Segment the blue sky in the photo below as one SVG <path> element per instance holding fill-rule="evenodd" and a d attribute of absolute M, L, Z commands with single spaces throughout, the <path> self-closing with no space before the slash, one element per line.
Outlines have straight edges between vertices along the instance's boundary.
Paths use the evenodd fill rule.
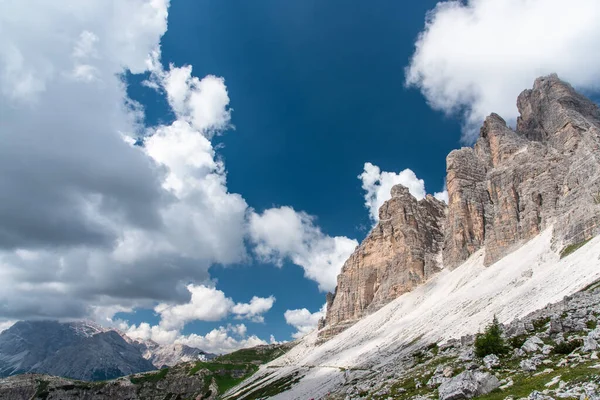
<path fill-rule="evenodd" d="M 428 1 L 408 5 L 393 1 L 380 1 L 376 6 L 362 2 L 278 1 L 258 1 L 251 4 L 241 1 L 179 1 L 172 4 L 169 13 L 169 29 L 161 41 L 162 64 L 191 65 L 196 76 L 212 74 L 224 77 L 231 100 L 233 129 L 217 139 L 224 146 L 218 150 L 226 163 L 229 189 L 244 196 L 249 205 L 260 212 L 274 206 L 288 205 L 313 215 L 324 232 L 362 240 L 371 227 L 359 176 L 365 162 L 372 162 L 388 172 L 410 168 L 425 181 L 429 192 L 442 190 L 445 174 L 445 155 L 460 144 L 460 122 L 431 109 L 418 90 L 405 88 L 403 71 L 414 51 L 414 40 L 423 27 L 425 11 L 436 4 Z M 272 333 L 279 340 L 288 340 L 295 329 L 286 323 L 283 315 L 286 310 L 304 308 L 317 312 L 324 302 L 324 295 L 313 281 L 303 278 L 302 269 L 288 261 L 280 268 L 256 260 L 248 264 L 212 267 L 210 273 L 220 290 L 241 301 L 252 297 L 274 295 L 277 299 L 271 310 L 265 314 L 265 323 L 246 323 L 250 332 L 266 338 Z M 144 105 L 148 123 L 165 122 L 173 118 L 163 97 L 151 89 L 141 86 L 139 79 L 130 79 L 129 95 Z M 184 331 L 201 333 L 222 325 L 224 321 L 209 323 L 197 321 L 188 325 Z M 135 323 L 151 318 L 152 311 L 124 316 Z"/>
<path fill-rule="evenodd" d="M 596 95 L 600 78 L 600 4 L 595 0 L 572 0 L 567 9 L 561 0 L 376 1 L 240 0 L 30 0 L 0 5 L 0 331 L 21 319 L 90 319 L 122 330 L 134 338 L 183 343 L 216 352 L 296 337 L 311 330 L 323 312 L 325 293 L 335 289 L 336 275 L 349 255 L 377 221 L 377 209 L 388 197 L 392 184 L 403 183 L 417 199 L 428 193 L 444 198 L 445 156 L 453 149 L 474 143 L 483 119 L 492 112 L 500 113 L 513 127 L 517 117 L 516 98 L 536 77 L 554 72 L 587 94 Z"/>

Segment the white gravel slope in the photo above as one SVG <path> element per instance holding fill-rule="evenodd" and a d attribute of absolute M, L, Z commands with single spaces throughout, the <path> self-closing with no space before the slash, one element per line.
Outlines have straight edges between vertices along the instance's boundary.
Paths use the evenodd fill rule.
<path fill-rule="evenodd" d="M 350 328 L 323 344 L 316 346 L 317 333 L 313 331 L 288 353 L 265 366 L 248 381 L 242 384 L 246 387 L 272 374 L 257 386 L 262 386 L 299 369 L 304 377 L 288 391 L 279 395 L 274 399 L 316 399 L 333 390 L 344 381 L 344 374 L 340 368 L 362 368 L 373 371 L 403 355 L 417 343 L 439 342 L 477 332 L 496 315 L 502 323 L 519 318 L 578 291 L 600 278 L 600 236 L 594 239 L 574 253 L 561 260 L 551 248 L 551 228 L 490 267 L 483 267 L 483 251 L 478 252 L 453 271 L 444 270 L 421 287 L 400 297 L 375 313 L 366 317 Z"/>

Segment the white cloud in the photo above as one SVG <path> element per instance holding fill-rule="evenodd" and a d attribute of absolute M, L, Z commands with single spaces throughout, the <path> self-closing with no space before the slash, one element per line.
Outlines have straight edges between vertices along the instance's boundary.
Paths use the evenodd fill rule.
<path fill-rule="evenodd" d="M 183 335 L 177 330 L 168 330 L 159 325 L 151 326 L 147 323 L 129 326 L 124 322 L 118 327 L 122 330 L 131 338 L 139 340 L 152 340 L 160 344 L 168 344 L 179 343 L 201 349 L 204 351 L 217 354 L 227 353 L 244 348 L 269 344 L 255 335 L 246 337 L 246 328 L 243 324 L 235 325 L 221 326 L 212 330 L 205 335 L 191 334 L 187 335 Z"/>
<path fill-rule="evenodd" d="M 438 200 L 443 202 L 447 204 L 449 203 L 449 199 L 447 190 L 443 190 L 442 192 L 436 192 L 434 193 L 434 197 Z"/>
<path fill-rule="evenodd" d="M 209 280 L 210 265 L 239 263 L 247 259 L 245 240 L 249 232 L 257 244 L 257 255 L 279 263 L 285 256 L 304 268 L 307 278 L 317 281 L 321 290 L 333 290 L 339 269 L 358 243 L 345 237 L 330 237 L 321 232 L 310 217 L 286 207 L 259 215 L 250 212 L 243 196 L 228 191 L 226 169 L 210 139 L 230 126 L 229 96 L 223 79 L 213 76 L 199 78 L 192 75 L 192 66 L 162 68 L 159 43 L 167 28 L 168 0 L 63 0 L 51 1 L 34 0 L 27 2 L 6 2 L 0 15 L 0 177 L 0 305 L 0 317 L 7 320 L 37 318 L 94 318 L 105 324 L 116 312 L 157 305 L 163 324 L 130 326 L 131 334 L 168 341 L 177 340 L 185 323 L 195 319 L 218 320 L 226 315 L 257 321 L 271 308 L 274 298 L 254 298 L 248 303 L 237 303 L 216 289 L 198 284 Z M 134 73 L 151 72 L 149 84 L 165 95 L 176 117 L 174 123 L 145 128 L 141 106 L 128 98 L 122 74 L 128 70 Z M 239 345 L 243 341 L 223 339 L 221 349 Z M 222 337 L 220 329 L 194 340 Z M 142 136 L 143 146 L 133 145 Z"/>
<path fill-rule="evenodd" d="M 5 330 L 9 328 L 17 322 L 18 321 L 11 320 L 8 320 L 4 321 L 0 321 L 0 333 Z"/>
<path fill-rule="evenodd" d="M 298 330 L 291 336 L 294 338 L 299 338 L 313 331 L 317 326 L 320 319 L 325 317 L 326 313 L 326 303 L 319 311 L 312 313 L 308 310 L 306 308 L 293 310 L 287 310 L 284 315 L 286 323 Z"/>
<path fill-rule="evenodd" d="M 254 296 L 249 303 L 239 303 L 232 307 L 231 312 L 235 314 L 237 319 L 248 319 L 254 322 L 264 322 L 264 317 L 261 315 L 263 314 L 271 309 L 275 301 L 275 297 L 271 296 L 267 298 L 262 298 Z"/>
<path fill-rule="evenodd" d="M 181 343 L 193 347 L 199 348 L 205 351 L 217 354 L 229 353 L 236 350 L 262 345 L 269 344 L 255 335 L 247 337 L 235 338 L 229 334 L 231 330 L 225 327 L 218 327 L 220 328 L 214 329 L 205 335 L 192 334 L 178 338 L 174 343 Z"/>
<path fill-rule="evenodd" d="M 232 314 L 238 318 L 242 318 L 261 323 L 265 318 L 261 315 L 270 310 L 275 300 L 273 296 L 266 298 L 253 297 L 249 303 L 235 303 L 221 291 L 211 287 L 203 286 L 188 285 L 188 290 L 193 294 L 189 303 L 176 305 L 159 304 L 154 310 L 161 316 L 158 325 L 151 325 L 145 322 L 130 325 L 127 321 L 109 321 L 108 325 L 118 328 L 131 338 L 139 340 L 152 340 L 160 344 L 166 344 L 181 343 L 213 353 L 225 353 L 248 347 L 267 344 L 268 343 L 255 335 L 247 336 L 247 328 L 245 324 L 230 324 L 213 329 L 205 335 L 192 334 L 186 335 L 181 333 L 186 323 L 197 320 L 208 321 L 217 321 L 225 318 Z"/>
<path fill-rule="evenodd" d="M 230 126 L 231 111 L 228 107 L 230 99 L 223 78 L 209 75 L 200 80 L 192 75 L 192 66 L 186 66 L 178 68 L 171 65 L 169 71 L 163 71 L 159 63 L 154 62 L 154 79 L 160 81 L 166 92 L 169 103 L 178 117 L 188 122 L 193 128 L 206 134 L 208 138 Z"/>
<path fill-rule="evenodd" d="M 160 325 L 164 330 L 181 330 L 187 322 L 196 320 L 205 321 L 218 321 L 224 319 L 230 314 L 234 314 L 237 319 L 246 319 L 255 322 L 264 322 L 263 314 L 269 311 L 272 307 L 275 301 L 275 297 L 271 296 L 267 298 L 263 298 L 255 296 L 251 299 L 250 303 L 236 303 L 230 298 L 225 296 L 225 293 L 215 288 L 202 285 L 188 285 L 187 288 L 191 294 L 191 298 L 188 303 L 171 305 L 163 303 L 155 307 L 155 311 L 161 316 Z"/>
<path fill-rule="evenodd" d="M 536 77 L 554 72 L 578 88 L 596 90 L 600 88 L 600 54 L 596 51 L 600 46 L 600 3 L 596 0 L 574 0 L 566 3 L 562 0 L 470 0 L 441 2 L 428 14 L 425 28 L 416 43 L 416 50 L 406 73 L 407 84 L 420 88 L 432 107 L 450 114 L 465 112 L 464 137 L 465 141 L 473 141 L 485 117 L 492 112 L 496 112 L 512 123 L 517 118 L 516 98 L 523 89 L 530 87 Z"/>
<path fill-rule="evenodd" d="M 232 332 L 240 337 L 245 337 L 247 332 L 247 327 L 244 325 L 246 324 L 239 324 L 235 325 L 229 325 L 228 327 Z"/>
<path fill-rule="evenodd" d="M 191 299 L 189 303 L 169 306 L 165 304 L 159 304 L 154 310 L 161 315 L 160 325 L 165 329 L 169 330 L 176 329 L 181 329 L 187 322 L 196 320 L 207 321 L 218 321 L 226 317 L 234 305 L 233 301 L 225 296 L 224 292 L 219 290 L 201 285 L 197 286 L 193 285 L 188 285 L 188 289 L 191 294 Z"/>
<path fill-rule="evenodd" d="M 105 320 L 119 310 L 164 303 L 189 303 L 188 283 L 206 281 L 210 264 L 239 262 L 247 258 L 244 241 L 247 205 L 241 195 L 228 193 L 225 168 L 208 139 L 229 125 L 228 95 L 223 79 L 210 76 L 201 79 L 191 76 L 191 67 L 160 69 L 159 40 L 166 30 L 169 0 L 35 1 L 5 3 L 0 17 L 0 129 L 0 191 L 5 194 L 0 209 L 0 300 L 2 316 L 10 319 L 95 317 Z M 147 132 L 141 121 L 141 107 L 127 98 L 125 86 L 120 75 L 127 69 L 136 74 L 151 68 L 154 82 L 172 98 L 180 97 L 182 106 L 170 101 L 178 120 Z M 167 76 L 179 74 L 185 76 L 178 95 L 167 84 Z M 132 146 L 137 136 L 146 134 L 145 147 Z"/>
<path fill-rule="evenodd" d="M 319 289 L 323 291 L 331 291 L 335 289 L 337 277 L 344 263 L 358 245 L 358 241 L 344 237 L 331 237 L 325 234 L 315 225 L 312 217 L 305 213 L 296 211 L 290 207 L 285 206 L 266 210 L 262 214 L 252 213 L 249 219 L 249 228 L 251 240 L 256 244 L 255 253 L 262 260 L 280 265 L 287 258 L 304 269 L 305 277 L 318 283 Z"/>
<path fill-rule="evenodd" d="M 401 184 L 409 189 L 410 192 L 418 201 L 426 196 L 424 180 L 418 178 L 412 170 L 406 169 L 398 173 L 381 171 L 379 167 L 368 162 L 364 164 L 364 172 L 357 177 L 362 181 L 362 187 L 365 191 L 365 205 L 368 210 L 371 219 L 375 224 L 379 219 L 379 209 L 383 203 L 391 198 L 391 190 L 394 185 Z"/>

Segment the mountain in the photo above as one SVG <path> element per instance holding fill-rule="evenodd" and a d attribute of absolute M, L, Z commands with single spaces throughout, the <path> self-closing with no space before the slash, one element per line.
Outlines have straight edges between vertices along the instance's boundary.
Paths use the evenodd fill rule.
<path fill-rule="evenodd" d="M 183 345 L 169 345 L 161 346 L 151 341 L 142 341 L 134 340 L 115 330 L 103 328 L 93 323 L 84 321 L 62 323 L 55 321 L 20 321 L 0 334 L 0 377 L 32 372 L 90 381 L 105 380 L 174 365 L 180 362 L 200 360 L 205 361 L 215 357 L 214 355 Z"/>
<path fill-rule="evenodd" d="M 23 374 L 0 379 L 0 400 L 31 400 L 35 399 L 54 400 L 113 400 L 117 399 L 142 400 L 152 399 L 163 400 L 190 399 L 215 400 L 227 390 L 258 370 L 258 366 L 283 354 L 291 348 L 294 344 L 284 343 L 285 344 L 267 345 L 245 349 L 221 356 L 209 361 L 182 362 L 172 367 L 163 368 L 159 371 L 148 372 L 101 382 L 85 382 L 53 376 L 36 374 Z"/>
<path fill-rule="evenodd" d="M 430 197 L 417 201 L 402 185 L 392 188 L 392 198 L 380 208 L 380 221 L 342 267 L 335 292 L 327 296 L 327 313 L 318 330 L 304 337 L 290 352 L 261 368 L 258 373 L 228 393 L 227 399 L 252 399 L 258 393 L 268 392 L 276 399 L 408 398 L 423 395 L 444 397 L 438 381 L 429 392 L 419 390 L 436 371 L 412 367 L 435 348 L 447 346 L 473 351 L 473 336 L 496 318 L 508 328 L 519 326 L 518 332 L 505 332 L 506 337 L 516 341 L 536 336 L 537 347 L 560 348 L 565 340 L 575 343 L 573 359 L 596 360 L 593 328 L 600 313 L 600 290 L 584 294 L 578 293 L 600 280 L 600 159 L 600 111 L 594 103 L 579 94 L 569 85 L 553 75 L 536 79 L 533 89 L 522 92 L 517 103 L 520 115 L 513 130 L 495 113 L 486 118 L 475 145 L 450 152 L 447 158 L 447 183 L 449 203 L 446 207 Z M 471 392 L 451 395 L 447 399 L 470 398 L 496 387 L 500 392 L 494 398 L 504 398 L 511 390 L 497 388 L 494 379 L 513 379 L 516 397 L 547 400 L 532 393 L 533 389 L 546 390 L 550 380 L 561 374 L 568 384 L 582 381 L 569 371 L 584 362 L 583 381 L 596 379 L 593 361 L 572 362 L 557 355 L 530 353 L 517 349 L 499 364 L 503 371 L 491 371 L 476 357 L 460 359 L 451 351 L 447 360 L 435 360 L 442 367 L 453 362 L 453 370 L 446 373 L 456 387 L 475 387 Z M 541 323 L 530 316 L 552 303 L 567 305 L 560 312 L 551 307 Z M 556 375 L 547 371 L 527 369 L 533 364 L 539 367 L 543 361 Z M 590 302 L 568 300 L 582 296 Z"/>
<path fill-rule="evenodd" d="M 117 332 L 108 330 L 89 322 L 74 322 L 62 323 L 55 321 L 20 321 L 0 334 L 0 377 L 30 372 L 37 372 L 85 380 L 103 380 L 134 373 L 156 369 L 151 362 L 143 358 L 139 349 L 127 341 Z"/>
<path fill-rule="evenodd" d="M 156 368 L 170 367 L 182 362 L 199 361 L 208 361 L 213 359 L 217 356 L 214 354 L 208 353 L 196 348 L 181 344 L 159 345 L 157 343 L 150 341 L 140 342 L 144 349 L 142 354 L 144 358 L 149 360 Z"/>
<path fill-rule="evenodd" d="M 342 267 L 335 292 L 327 297 L 327 316 L 321 323 L 321 338 L 328 338 L 427 280 L 443 268 L 456 268 L 480 249 L 484 249 L 484 264 L 490 265 L 518 248 L 547 229 L 552 229 L 552 247 L 559 250 L 582 243 L 600 233 L 600 112 L 597 106 L 555 75 L 536 79 L 533 89 L 524 91 L 517 99 L 519 114 L 516 130 L 511 129 L 499 115 L 493 114 L 486 118 L 475 146 L 452 151 L 447 158 L 447 186 L 449 201 L 448 207 L 430 196 L 418 202 L 402 185 L 392 188 L 392 198 L 381 207 L 378 223 Z"/>
<path fill-rule="evenodd" d="M 536 80 L 532 89 L 522 92 L 517 103 L 520 114 L 514 130 L 496 113 L 486 118 L 475 146 L 452 151 L 447 158 L 448 206 L 429 196 L 417 201 L 404 186 L 393 187 L 390 200 L 380 208 L 379 222 L 343 266 L 335 292 L 327 295 L 327 312 L 318 329 L 286 348 L 286 353 L 277 347 L 243 351 L 205 362 L 179 364 L 170 369 L 99 383 L 84 383 L 37 375 L 22 375 L 0 380 L 0 398 L 88 399 L 193 398 L 239 400 L 272 399 L 424 399 L 457 400 L 470 398 L 551 400 L 557 398 L 600 398 L 599 356 L 600 348 L 600 112 L 597 106 L 553 74 Z M 68 340 L 50 332 L 57 342 L 39 346 L 12 335 L 11 353 L 0 354 L 0 367 L 14 372 L 35 364 L 36 358 L 53 356 Z M 494 326 L 498 354 L 476 355 L 486 345 L 477 333 Z M 171 361 L 168 356 L 159 357 L 154 344 L 131 341 L 130 345 L 150 359 Z M 87 340 L 101 334 L 79 327 L 76 336 Z M 185 352 L 172 348 L 170 354 Z"/>

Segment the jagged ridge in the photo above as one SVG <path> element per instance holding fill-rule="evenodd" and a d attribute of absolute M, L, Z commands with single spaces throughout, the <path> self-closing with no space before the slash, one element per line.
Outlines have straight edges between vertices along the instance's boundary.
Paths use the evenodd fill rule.
<path fill-rule="evenodd" d="M 536 79 L 533 89 L 524 91 L 518 98 L 519 117 L 516 130 L 512 130 L 500 116 L 493 114 L 488 117 L 481 128 L 480 136 L 474 146 L 452 151 L 447 158 L 447 183 L 449 202 L 447 207 L 429 196 L 418 202 L 401 185 L 392 188 L 392 199 L 385 203 L 380 210 L 380 221 L 346 262 L 339 276 L 336 291 L 327 298 L 327 315 L 320 325 L 322 338 L 331 337 L 404 293 L 421 284 L 443 268 L 455 268 L 480 249 L 485 249 L 485 264 L 490 265 L 533 238 L 549 226 L 553 226 L 553 248 L 559 250 L 569 245 L 582 242 L 598 234 L 600 230 L 600 112 L 597 106 L 555 75 Z"/>

